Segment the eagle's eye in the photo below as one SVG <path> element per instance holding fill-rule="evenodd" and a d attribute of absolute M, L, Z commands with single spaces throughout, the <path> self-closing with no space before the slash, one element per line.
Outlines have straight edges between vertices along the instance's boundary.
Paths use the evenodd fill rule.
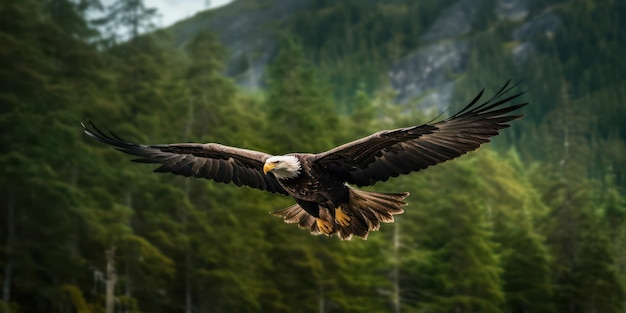
<path fill-rule="evenodd" d="M 271 162 L 272 164 L 276 165 L 280 163 L 280 161 L 275 161 Z"/>

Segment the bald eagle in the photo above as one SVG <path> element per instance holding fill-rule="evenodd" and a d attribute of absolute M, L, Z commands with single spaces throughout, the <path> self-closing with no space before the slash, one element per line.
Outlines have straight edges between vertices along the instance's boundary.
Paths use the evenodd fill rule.
<path fill-rule="evenodd" d="M 161 164 L 154 171 L 209 179 L 223 183 L 233 183 L 238 186 L 247 186 L 292 197 L 296 203 L 289 207 L 271 213 L 283 218 L 285 223 L 295 223 L 315 234 L 336 235 L 342 239 L 350 239 L 353 235 L 366 239 L 370 231 L 379 230 L 380 222 L 393 223 L 394 215 L 403 213 L 404 200 L 410 193 L 385 193 L 362 191 L 351 186 L 370 186 L 380 181 L 419 170 L 453 159 L 478 148 L 482 144 L 490 141 L 490 137 L 498 135 L 499 130 L 510 126 L 506 123 L 524 116 L 508 114 L 528 103 L 508 104 L 524 92 L 507 95 L 515 86 L 509 87 L 508 81 L 494 96 L 482 103 L 478 104 L 485 90 L 480 91 L 461 111 L 443 120 L 422 125 L 377 132 L 371 135 L 317 154 L 305 153 L 292 153 L 280 156 L 213 143 L 183 143 L 144 145 L 128 142 L 112 133 L 106 134 L 90 123 L 81 123 L 86 134 L 123 152 L 140 157 L 135 162 Z"/>

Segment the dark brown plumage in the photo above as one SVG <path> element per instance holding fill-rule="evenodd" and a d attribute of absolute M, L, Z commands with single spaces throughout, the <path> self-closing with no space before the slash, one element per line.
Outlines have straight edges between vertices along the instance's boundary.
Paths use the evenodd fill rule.
<path fill-rule="evenodd" d="M 180 175 L 205 178 L 224 183 L 232 183 L 291 196 L 296 200 L 296 204 L 272 214 L 282 217 L 286 223 L 296 223 L 316 234 L 324 233 L 328 235 L 336 234 L 343 239 L 348 239 L 355 235 L 365 239 L 370 231 L 377 230 L 382 222 L 393 222 L 393 215 L 402 213 L 403 200 L 409 193 L 389 194 L 361 191 L 346 185 L 367 186 L 453 159 L 476 149 L 504 128 L 509 127 L 508 123 L 524 115 L 507 115 L 527 104 L 522 103 L 503 106 L 522 95 L 519 93 L 504 97 L 513 88 L 507 83 L 490 99 L 480 104 L 478 102 L 483 94 L 483 90 L 459 112 L 450 117 L 435 123 L 378 132 L 369 136 L 318 154 L 290 154 L 283 156 L 273 156 L 265 153 L 212 143 L 205 144 L 185 143 L 158 145 L 142 145 L 126 142 L 114 134 L 107 135 L 90 123 L 83 126 L 86 134 L 123 152 L 141 157 L 136 162 L 161 164 L 155 172 L 169 172 Z"/>

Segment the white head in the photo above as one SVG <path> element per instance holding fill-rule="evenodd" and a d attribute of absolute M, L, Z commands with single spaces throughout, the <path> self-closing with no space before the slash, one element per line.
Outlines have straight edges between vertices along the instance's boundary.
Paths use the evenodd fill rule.
<path fill-rule="evenodd" d="M 293 178 L 299 175 L 301 171 L 301 165 L 299 160 L 294 156 L 288 155 L 286 156 L 273 156 L 267 159 L 264 165 L 263 169 L 264 173 L 272 172 L 278 179 L 284 179 Z"/>

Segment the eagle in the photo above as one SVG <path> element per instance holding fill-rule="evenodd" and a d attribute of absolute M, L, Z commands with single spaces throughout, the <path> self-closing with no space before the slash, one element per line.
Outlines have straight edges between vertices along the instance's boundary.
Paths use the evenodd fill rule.
<path fill-rule="evenodd" d="M 128 142 L 111 132 L 107 134 L 101 131 L 91 122 L 81 123 L 85 134 L 128 154 L 138 156 L 135 162 L 160 164 L 154 172 L 167 172 L 188 177 L 206 178 L 220 183 L 232 183 L 238 186 L 246 186 L 291 197 L 296 201 L 294 205 L 271 213 L 282 218 L 287 223 L 295 223 L 314 234 L 335 235 L 342 239 L 348 240 L 355 236 L 366 239 L 370 231 L 379 230 L 381 222 L 392 223 L 395 215 L 403 213 L 404 200 L 410 193 L 384 193 L 360 190 L 356 187 L 370 186 L 393 177 L 418 171 L 460 156 L 476 149 L 498 134 L 499 130 L 509 127 L 507 123 L 525 116 L 510 114 L 528 103 L 511 103 L 525 92 L 510 93 L 517 85 L 511 86 L 509 80 L 494 96 L 481 103 L 484 88 L 459 112 L 447 118 L 421 125 L 381 131 L 320 153 L 291 153 L 283 155 L 276 155 L 215 143 L 180 143 L 145 145 Z"/>

